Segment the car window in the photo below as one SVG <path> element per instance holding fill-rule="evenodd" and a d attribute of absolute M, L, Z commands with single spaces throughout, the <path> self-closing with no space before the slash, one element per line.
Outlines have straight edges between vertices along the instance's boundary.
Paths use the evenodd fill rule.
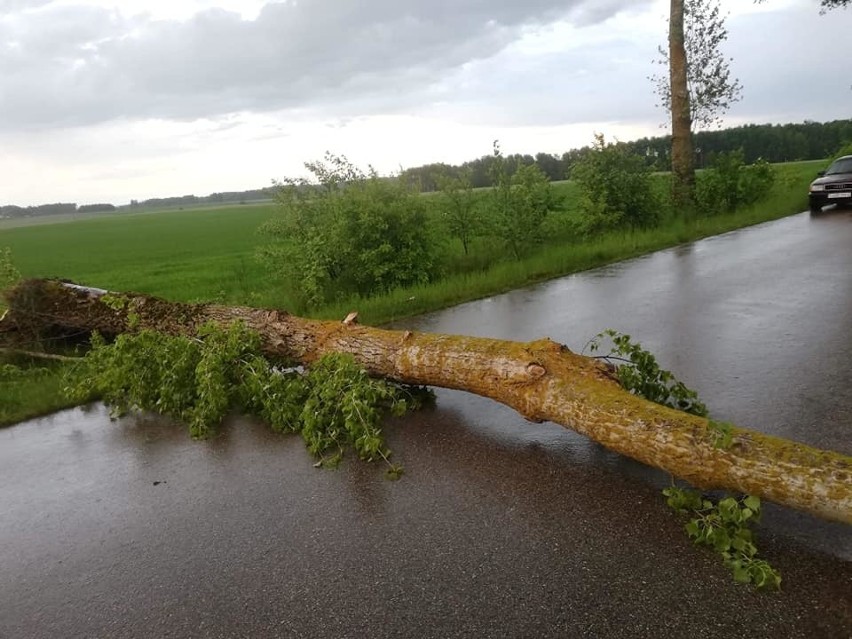
<path fill-rule="evenodd" d="M 844 158 L 833 163 L 826 172 L 826 175 L 846 173 L 852 173 L 852 158 Z"/>

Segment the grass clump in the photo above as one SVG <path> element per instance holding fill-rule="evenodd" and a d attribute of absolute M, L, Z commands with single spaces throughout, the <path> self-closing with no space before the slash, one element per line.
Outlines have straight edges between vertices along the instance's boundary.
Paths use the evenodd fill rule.
<path fill-rule="evenodd" d="M 72 399 L 64 396 L 62 389 L 69 374 L 70 367 L 67 363 L 39 361 L 25 356 L 0 356 L 0 427 L 10 426 L 23 420 L 47 414 L 76 405 L 90 398 Z"/>

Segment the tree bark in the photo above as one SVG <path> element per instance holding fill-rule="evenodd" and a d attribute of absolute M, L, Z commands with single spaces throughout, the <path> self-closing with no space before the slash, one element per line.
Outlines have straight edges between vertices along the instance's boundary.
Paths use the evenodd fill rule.
<path fill-rule="evenodd" d="M 695 177 L 690 101 L 687 78 L 688 64 L 685 47 L 684 34 L 684 0 L 671 0 L 669 30 L 669 47 L 672 133 L 672 171 L 673 177 L 672 192 L 674 205 L 691 208 L 693 200 Z"/>
<path fill-rule="evenodd" d="M 147 328 L 170 334 L 193 335 L 202 324 L 212 321 L 222 325 L 240 320 L 261 335 L 265 355 L 309 364 L 329 352 L 350 353 L 371 374 L 405 383 L 457 389 L 488 397 L 512 407 L 531 422 L 553 421 L 583 434 L 614 451 L 660 469 L 704 489 L 721 489 L 754 495 L 829 519 L 852 524 L 852 457 L 734 427 L 732 444 L 724 449 L 717 446 L 717 434 L 707 420 L 658 405 L 624 391 L 600 361 L 579 355 L 548 339 L 525 343 L 471 337 L 377 329 L 358 325 L 353 318 L 347 323 L 303 319 L 280 311 L 206 304 L 194 305 L 174 303 L 143 295 L 109 293 L 49 280 L 30 280 L 5 293 L 11 310 L 0 323 L 0 333 L 26 332 L 35 329 L 77 333 L 95 330 L 111 335 Z"/>

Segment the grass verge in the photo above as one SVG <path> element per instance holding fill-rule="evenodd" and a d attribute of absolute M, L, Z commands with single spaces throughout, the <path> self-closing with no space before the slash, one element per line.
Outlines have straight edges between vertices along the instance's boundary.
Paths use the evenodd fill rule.
<path fill-rule="evenodd" d="M 11 358 L 1 357 L 0 365 L 9 364 L 20 366 L 31 373 L 38 371 L 37 375 L 31 374 L 25 377 L 7 379 L 0 377 L 0 428 L 12 425 L 21 421 L 52 413 L 56 411 L 73 406 L 77 403 L 66 398 L 62 390 L 66 380 L 66 375 L 71 374 L 71 365 L 60 362 L 47 362 L 25 358 Z"/>

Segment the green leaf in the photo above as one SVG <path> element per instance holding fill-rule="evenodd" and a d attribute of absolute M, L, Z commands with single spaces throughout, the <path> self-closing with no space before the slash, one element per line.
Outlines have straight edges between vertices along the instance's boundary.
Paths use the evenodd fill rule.
<path fill-rule="evenodd" d="M 749 506 L 754 506 L 759 509 L 760 503 L 757 498 L 749 497 L 738 498 L 727 496 L 714 503 L 710 498 L 703 498 L 699 493 L 682 489 L 676 486 L 670 486 L 662 491 L 669 505 L 679 512 L 688 513 L 694 516 L 683 526 L 686 532 L 696 545 L 710 545 L 721 555 L 724 562 L 732 571 L 735 581 L 742 583 L 753 583 L 757 589 L 780 588 L 781 576 L 764 560 L 756 559 L 757 549 L 753 542 L 753 532 L 747 527 L 756 521 L 756 512 Z"/>
<path fill-rule="evenodd" d="M 712 540 L 715 550 L 720 553 L 728 551 L 731 547 L 731 539 L 727 532 L 723 529 L 718 529 L 715 533 Z"/>
<path fill-rule="evenodd" d="M 734 580 L 738 583 L 750 583 L 752 579 L 749 571 L 745 568 L 740 567 L 734 569 L 733 572 Z"/>
<path fill-rule="evenodd" d="M 761 501 L 759 497 L 753 496 L 747 496 L 743 501 L 744 505 L 750 509 L 755 512 L 759 512 L 761 505 Z"/>

